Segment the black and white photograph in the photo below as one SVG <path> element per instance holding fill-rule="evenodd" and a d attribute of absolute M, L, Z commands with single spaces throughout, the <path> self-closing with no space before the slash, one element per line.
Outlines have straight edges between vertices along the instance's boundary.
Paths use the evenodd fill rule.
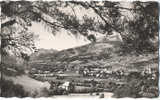
<path fill-rule="evenodd" d="M 8 0 L 6 1 L 0 1 L 0 20 L 1 25 L 0 32 L 0 78 L 0 97 L 7 98 L 15 97 L 20 98 L 30 97 L 33 98 L 48 97 L 54 99 L 52 100 L 63 98 L 69 99 L 72 98 L 82 98 L 82 100 L 109 98 L 159 98 L 159 43 L 159 3 L 156 1 L 110 1 L 46 1 L 41 0 L 37 1 L 26 1 L 28 0 L 16 1 Z"/>

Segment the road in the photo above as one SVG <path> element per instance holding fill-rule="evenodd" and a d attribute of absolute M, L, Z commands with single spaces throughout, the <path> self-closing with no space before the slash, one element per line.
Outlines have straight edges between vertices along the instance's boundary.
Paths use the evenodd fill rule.
<path fill-rule="evenodd" d="M 74 98 L 87 99 L 87 100 L 90 99 L 96 99 L 100 97 L 100 95 L 95 95 L 95 93 L 93 93 L 93 95 L 88 94 L 90 93 L 79 94 L 71 93 L 73 94 L 65 95 L 57 95 L 52 97 L 56 99 L 61 99 L 66 98 L 67 99 Z M 100 92 L 101 95 L 103 93 L 105 98 L 111 98 L 113 95 L 113 93 L 109 92 Z"/>

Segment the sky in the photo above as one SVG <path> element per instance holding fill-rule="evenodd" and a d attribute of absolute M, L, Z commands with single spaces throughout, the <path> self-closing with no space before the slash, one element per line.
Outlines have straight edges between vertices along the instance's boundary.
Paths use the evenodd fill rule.
<path fill-rule="evenodd" d="M 62 29 L 61 31 L 57 33 L 58 34 L 54 36 L 53 34 L 46 29 L 45 28 L 42 24 L 34 22 L 33 22 L 31 27 L 28 29 L 33 32 L 37 35 L 39 35 L 38 39 L 35 41 L 36 47 L 41 48 L 48 49 L 52 49 L 61 50 L 70 48 L 83 45 L 90 43 L 87 39 L 82 36 L 81 36 L 78 38 L 75 37 L 75 36 L 67 34 L 70 32 L 66 32 L 68 31 Z"/>
<path fill-rule="evenodd" d="M 37 35 L 39 35 L 39 40 L 37 40 L 35 41 L 36 47 L 41 48 L 47 49 L 51 49 L 62 50 L 75 47 L 84 45 L 90 43 L 90 41 L 89 41 L 84 37 L 83 36 L 79 36 L 79 38 L 74 37 L 76 36 L 70 35 L 68 34 L 69 32 L 63 29 L 55 34 L 58 34 L 55 36 L 42 25 L 44 24 L 33 22 L 32 21 L 32 25 L 33 26 L 29 27 L 30 31 L 34 32 Z M 85 15 L 92 17 L 96 17 L 98 19 L 96 15 L 95 16 L 94 11 L 90 10 L 87 11 L 87 10 L 82 7 L 75 6 L 74 8 L 75 13 L 73 13 L 73 9 L 71 7 L 65 8 L 60 8 L 62 11 L 68 14 L 76 14 L 76 15 L 80 21 L 81 19 L 82 21 L 82 17 Z M 51 20 L 50 18 L 47 19 Z"/>

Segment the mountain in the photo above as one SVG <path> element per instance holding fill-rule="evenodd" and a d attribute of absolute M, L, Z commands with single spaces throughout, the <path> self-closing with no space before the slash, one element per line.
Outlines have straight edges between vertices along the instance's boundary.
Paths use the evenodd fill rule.
<path fill-rule="evenodd" d="M 98 39 L 97 38 L 97 42 L 93 43 L 92 43 L 78 47 L 68 49 L 57 52 L 51 53 L 43 53 L 42 52 L 43 56 L 38 56 L 38 59 L 35 59 L 31 64 L 32 67 L 40 68 L 45 70 L 48 69 L 52 70 L 59 69 L 65 69 L 67 65 L 68 70 L 71 67 L 76 67 L 77 69 L 82 68 L 88 67 L 89 66 L 106 69 L 110 68 L 110 70 L 117 70 L 122 69 L 128 72 L 129 71 L 139 71 L 144 70 L 145 66 L 149 66 L 148 65 L 152 67 L 157 68 L 158 64 L 158 54 L 143 54 L 139 55 L 131 54 L 123 55 L 121 52 L 120 48 L 123 43 L 123 42 L 118 35 L 113 34 L 108 37 L 105 37 L 105 36 Z M 42 60 L 37 60 L 40 59 Z"/>
<path fill-rule="evenodd" d="M 89 44 L 78 47 L 68 49 L 60 51 L 61 52 L 57 52 L 57 54 L 53 56 L 52 60 L 53 59 L 56 59 L 67 58 L 80 55 L 93 54 L 93 55 L 96 54 L 101 54 L 101 53 L 110 51 L 113 52 L 119 50 L 120 45 L 124 42 L 122 40 L 120 34 L 116 33 L 113 33 L 113 34 L 106 37 L 106 36 L 99 37 L 97 40 L 97 42 L 89 43 Z"/>
<path fill-rule="evenodd" d="M 31 61 L 36 60 L 40 60 L 43 59 L 41 60 L 48 59 L 49 59 L 49 56 L 54 54 L 58 52 L 57 50 L 51 49 L 46 49 L 40 48 L 42 49 L 38 49 L 37 52 L 34 53 L 30 55 L 30 59 Z"/>

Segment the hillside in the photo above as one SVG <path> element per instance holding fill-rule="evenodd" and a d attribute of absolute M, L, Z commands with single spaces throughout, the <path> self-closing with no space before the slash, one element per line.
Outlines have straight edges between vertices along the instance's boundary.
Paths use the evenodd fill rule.
<path fill-rule="evenodd" d="M 157 69 L 158 67 L 158 53 L 152 54 L 146 54 L 148 53 L 138 55 L 134 54 L 129 54 L 123 55 L 120 50 L 120 44 L 124 43 L 123 42 L 117 41 L 116 42 L 112 40 L 110 42 L 109 40 L 107 41 L 104 39 L 100 39 L 102 40 L 96 43 L 91 43 L 83 46 L 60 51 L 56 53 L 48 55 L 44 55 L 45 57 L 40 60 L 37 60 L 33 61 L 30 63 L 32 67 L 41 66 L 42 70 L 44 66 L 44 68 L 49 69 L 49 68 L 54 70 L 56 68 L 64 68 L 65 70 L 66 65 L 69 69 L 72 66 L 77 67 L 78 70 L 80 66 L 81 67 L 84 68 L 85 66 L 100 67 L 105 69 L 106 68 L 111 67 L 112 68 L 108 70 L 117 70 L 122 69 L 126 71 L 126 72 L 131 71 L 141 71 L 145 69 L 147 67 L 152 67 Z M 47 56 L 50 59 L 46 59 Z"/>
<path fill-rule="evenodd" d="M 78 47 L 67 49 L 63 50 L 58 52 L 59 51 L 53 51 L 53 52 L 49 50 L 45 50 L 46 51 L 45 52 L 41 52 L 44 51 L 44 50 L 40 50 L 37 52 L 31 55 L 31 62 L 30 62 L 31 64 L 38 63 L 47 63 L 49 64 L 55 62 L 53 63 L 71 61 L 81 60 L 79 59 L 83 60 L 87 59 L 89 60 L 93 59 L 97 60 L 96 59 L 95 57 L 99 57 L 102 54 L 106 54 L 110 52 L 114 52 L 118 47 L 118 45 L 115 49 L 115 45 L 114 45 L 111 43 L 107 43 L 103 40 L 105 39 L 101 39 L 99 42 L 93 43 L 89 43 L 89 44 Z M 105 38 L 104 36 L 103 38 Z"/>
<path fill-rule="evenodd" d="M 10 68 L 5 66 L 7 72 L 3 72 L 6 74 L 5 79 L 10 80 L 15 84 L 23 86 L 24 90 L 32 94 L 29 95 L 43 96 L 47 94 L 43 93 L 43 89 L 49 89 L 52 96 L 52 85 L 58 83 L 63 83 L 67 81 L 73 81 L 75 87 L 81 87 L 76 90 L 76 88 L 73 93 L 82 93 L 79 91 L 86 91 L 85 88 L 90 88 L 91 92 L 91 80 L 94 79 L 97 83 L 97 88 L 103 90 L 103 92 L 111 92 L 115 95 L 117 95 L 124 92 L 117 88 L 120 87 L 125 90 L 129 88 L 130 90 L 133 86 L 129 87 L 128 85 L 134 85 L 138 87 L 142 87 L 141 84 L 142 81 L 146 82 L 149 86 L 146 91 L 150 90 L 151 97 L 157 96 L 158 89 L 157 86 L 157 76 L 152 76 L 148 70 L 149 69 L 154 71 L 153 75 L 157 75 L 158 67 L 158 51 L 155 53 L 146 53 L 140 54 L 132 53 L 124 54 L 121 51 L 121 44 L 124 44 L 121 41 L 109 40 L 103 37 L 100 41 L 81 46 L 81 47 L 72 48 L 60 51 L 52 50 L 41 49 L 37 52 L 31 55 L 31 58 L 29 62 L 29 73 L 27 74 L 23 73 L 22 70 L 17 70 L 12 68 L 13 66 L 13 62 Z M 149 97 L 144 93 L 149 93 L 139 89 L 138 93 L 142 92 L 145 97 Z M 148 71 L 146 75 L 149 73 L 150 76 L 144 76 L 140 74 L 146 73 L 146 69 Z M 148 83 L 152 78 L 153 83 Z M 132 80 L 139 81 L 135 84 Z M 136 78 L 132 77 L 132 72 L 136 77 Z M 23 65 L 18 67 L 23 68 Z M 155 92 L 152 92 L 152 87 Z M 130 79 L 132 81 L 127 81 Z M 22 74 L 16 74 L 21 73 Z"/>
<path fill-rule="evenodd" d="M 34 60 L 41 59 L 45 59 L 46 57 L 46 60 L 48 56 L 49 58 L 49 56 L 54 54 L 58 52 L 57 50 L 51 49 L 46 49 L 40 48 L 42 49 L 39 49 L 34 53 L 30 55 L 30 59 L 31 61 Z"/>
<path fill-rule="evenodd" d="M 35 80 L 25 75 L 21 75 L 23 76 L 17 76 L 15 77 L 5 76 L 6 81 L 7 80 L 11 80 L 15 83 L 13 84 L 19 84 L 23 86 L 26 91 L 31 93 L 32 92 L 38 91 L 37 92 L 41 90 L 39 89 L 48 88 L 48 90 L 50 86 L 47 82 L 43 82 Z"/>
<path fill-rule="evenodd" d="M 86 88 L 91 85 L 93 79 L 96 83 L 96 88 L 98 89 L 102 89 L 107 92 L 112 92 L 113 94 L 112 98 L 113 97 L 127 97 L 125 96 L 134 97 L 157 97 L 158 95 L 158 50 L 154 53 L 150 53 L 148 52 L 139 54 L 132 52 L 126 54 L 126 53 L 121 52 L 121 44 L 114 41 L 105 41 L 102 39 L 103 41 L 92 43 L 79 47 L 64 50 L 48 56 L 51 59 L 47 59 L 44 57 L 43 59 L 30 62 L 31 67 L 31 71 L 30 73 L 32 77 L 36 79 L 41 81 L 58 82 L 74 81 L 74 85 L 75 87 L 79 87 L 79 86 L 84 88 L 84 90 L 81 87 L 78 91 L 79 94 L 81 90 L 86 91 L 85 88 Z M 141 87 L 145 87 L 145 89 L 143 88 Z M 77 92 L 77 90 L 73 91 Z M 127 92 L 130 91 L 132 92 Z"/>

